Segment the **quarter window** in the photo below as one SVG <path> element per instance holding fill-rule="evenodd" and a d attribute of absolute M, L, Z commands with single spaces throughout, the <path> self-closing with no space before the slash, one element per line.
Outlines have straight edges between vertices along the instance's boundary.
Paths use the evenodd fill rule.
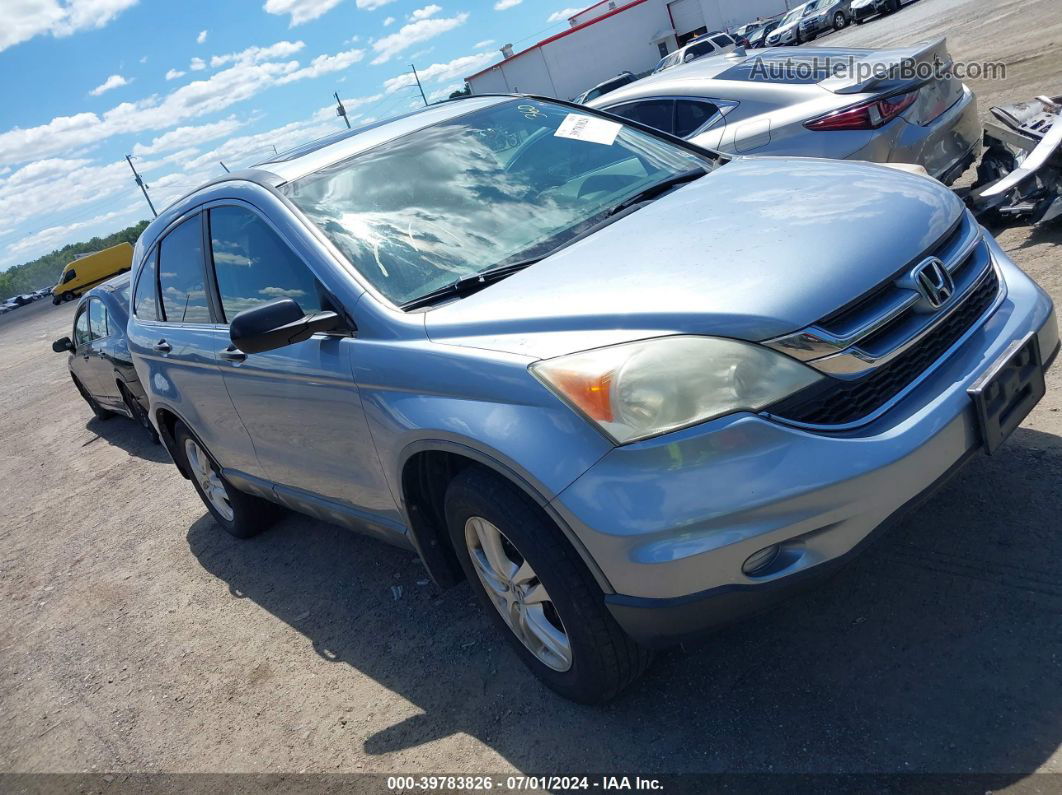
<path fill-rule="evenodd" d="M 183 223 L 165 237 L 160 246 L 159 270 L 160 298 L 164 320 L 171 323 L 210 323 L 211 319 L 205 286 L 204 273 L 201 217 L 197 215 Z"/>
<path fill-rule="evenodd" d="M 145 320 L 159 320 L 156 296 L 157 267 L 156 269 L 157 250 L 153 250 L 144 263 L 136 287 L 133 304 L 133 312 L 139 318 Z"/>
<path fill-rule="evenodd" d="M 89 326 L 89 318 L 87 308 L 83 307 L 79 312 L 75 320 L 74 331 L 74 337 L 75 347 L 80 347 L 87 344 L 91 341 L 91 336 Z"/>
<path fill-rule="evenodd" d="M 222 206 L 210 210 L 211 246 L 215 272 L 225 318 L 229 321 L 242 311 L 281 298 L 291 298 L 307 314 L 320 311 L 321 303 L 317 281 L 311 271 L 266 222 L 254 212 L 239 206 Z"/>
<path fill-rule="evenodd" d="M 108 319 L 108 315 L 105 305 L 98 299 L 91 299 L 89 303 L 89 309 L 90 331 L 93 338 L 103 338 L 109 336 Z"/>
<path fill-rule="evenodd" d="M 674 134 L 684 138 L 692 134 L 710 120 L 717 112 L 717 108 L 713 103 L 690 100 L 680 99 L 676 101 Z"/>

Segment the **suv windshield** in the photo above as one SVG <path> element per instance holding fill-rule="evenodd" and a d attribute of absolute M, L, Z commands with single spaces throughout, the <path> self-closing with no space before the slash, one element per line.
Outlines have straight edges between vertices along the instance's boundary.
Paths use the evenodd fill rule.
<path fill-rule="evenodd" d="M 409 303 L 460 278 L 519 261 L 541 257 L 608 216 L 609 210 L 653 185 L 695 169 L 710 170 L 713 161 L 621 123 L 551 103 L 521 99 L 475 111 L 410 134 L 296 180 L 282 190 L 317 225 L 370 283 L 396 305 Z"/>

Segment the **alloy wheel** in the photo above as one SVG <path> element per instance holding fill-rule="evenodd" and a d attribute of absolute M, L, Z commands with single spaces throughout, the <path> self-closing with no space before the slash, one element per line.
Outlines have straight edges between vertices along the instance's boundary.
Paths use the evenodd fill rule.
<path fill-rule="evenodd" d="M 185 439 L 185 455 L 192 473 L 211 506 L 227 521 L 231 522 L 234 518 L 234 512 L 228 497 L 224 484 L 210 459 L 194 439 Z"/>
<path fill-rule="evenodd" d="M 472 562 L 483 587 L 505 622 L 528 650 L 542 663 L 552 669 L 561 672 L 567 671 L 572 666 L 572 649 L 568 634 L 550 597 L 535 571 L 511 541 L 492 522 L 474 515 L 466 521 L 464 531 L 466 545 Z"/>

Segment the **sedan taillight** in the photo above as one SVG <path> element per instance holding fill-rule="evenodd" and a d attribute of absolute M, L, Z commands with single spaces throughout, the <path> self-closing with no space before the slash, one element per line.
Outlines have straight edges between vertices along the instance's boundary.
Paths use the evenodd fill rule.
<path fill-rule="evenodd" d="M 918 94 L 918 89 L 907 93 L 869 101 L 810 120 L 803 125 L 808 129 L 818 131 L 849 130 L 867 130 L 879 128 L 898 116 L 916 101 Z"/>

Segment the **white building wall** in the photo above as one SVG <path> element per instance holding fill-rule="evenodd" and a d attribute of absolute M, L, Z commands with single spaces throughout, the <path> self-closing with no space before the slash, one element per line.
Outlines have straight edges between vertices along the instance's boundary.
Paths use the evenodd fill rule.
<path fill-rule="evenodd" d="M 672 30 L 667 0 L 647 0 L 642 3 L 521 53 L 468 80 L 473 93 L 532 93 L 570 99 L 596 84 L 626 70 L 638 74 L 652 69 L 661 57 L 658 45 L 653 40 L 659 33 Z M 699 0 L 703 8 L 705 24 L 711 29 L 734 28 L 759 16 L 769 16 L 786 11 L 786 0 Z M 612 10 L 607 3 L 582 12 L 591 20 Z M 676 40 L 672 35 L 665 39 L 669 51 L 675 50 Z M 617 6 L 622 7 L 630 0 L 615 0 Z"/>

